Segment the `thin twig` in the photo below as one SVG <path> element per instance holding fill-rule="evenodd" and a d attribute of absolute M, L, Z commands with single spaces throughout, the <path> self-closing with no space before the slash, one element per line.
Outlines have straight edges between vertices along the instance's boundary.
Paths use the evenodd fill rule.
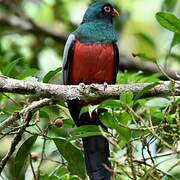
<path fill-rule="evenodd" d="M 31 154 L 29 154 L 29 158 L 31 169 L 33 174 L 34 180 L 37 180 L 36 177 L 35 171 L 33 166 L 32 161 Z"/>
<path fill-rule="evenodd" d="M 147 126 L 146 125 L 143 118 L 136 113 L 131 107 L 127 105 L 128 110 L 138 119 L 140 120 L 140 123 L 141 121 L 144 125 L 145 126 L 146 126 L 153 136 L 160 140 L 162 142 L 163 142 L 164 145 L 170 149 L 172 149 L 172 146 L 170 145 L 165 141 L 157 134 L 155 133 L 154 129 L 150 128 Z"/>
<path fill-rule="evenodd" d="M 22 105 L 15 100 L 11 98 L 11 97 L 4 93 L 2 94 L 9 99 L 14 103 L 19 106 L 22 107 Z"/>
<path fill-rule="evenodd" d="M 1 160 L 0 165 L 0 175 L 1 173 L 9 159 L 14 152 L 18 143 L 20 142 L 23 134 L 26 128 L 27 126 L 28 128 L 28 126 L 33 114 L 31 112 L 27 112 L 24 119 L 25 122 L 23 126 L 19 129 L 18 134 L 16 134 L 11 143 L 10 149 L 9 150 L 3 159 Z"/>
<path fill-rule="evenodd" d="M 174 79 L 169 76 L 165 71 L 166 70 L 162 70 L 164 69 L 157 63 L 156 62 L 158 69 L 159 67 L 160 72 L 162 72 L 163 73 L 165 77 L 168 77 L 166 78 L 175 83 L 178 83 L 180 86 L 180 82 L 178 82 Z"/>
<path fill-rule="evenodd" d="M 11 127 L 14 123 L 15 122 L 24 114 L 28 112 L 33 112 L 40 108 L 45 106 L 48 105 L 52 104 L 54 102 L 50 99 L 46 98 L 38 101 L 33 101 L 32 104 L 29 105 L 23 109 L 19 112 L 15 112 L 7 119 L 0 124 L 0 132 L 2 132 L 2 130 L 6 128 L 11 125 Z"/>
<path fill-rule="evenodd" d="M 166 175 L 167 175 L 167 176 L 172 178 L 173 176 L 162 170 L 154 166 L 158 166 L 157 165 L 153 166 L 149 164 L 146 162 L 138 160 L 134 160 L 134 162 L 136 162 L 140 164 L 143 164 L 150 167 L 150 168 L 154 167 L 153 168 L 156 168 L 156 170 Z"/>
<path fill-rule="evenodd" d="M 176 155 L 180 154 L 180 151 L 176 151 L 174 152 L 172 151 L 167 153 L 157 154 L 156 156 L 152 156 L 153 159 L 155 159 L 168 156 L 173 155 L 175 155 L 178 154 Z M 146 160 L 144 161 L 146 161 L 151 159 L 152 158 L 148 157 L 144 159 L 140 159 L 140 161 Z"/>
<path fill-rule="evenodd" d="M 133 159 L 134 159 L 133 155 L 133 151 L 132 144 L 128 144 L 127 151 L 127 160 L 129 165 L 131 169 L 131 172 L 133 176 L 133 180 L 136 180 L 137 179 L 135 167 L 133 163 L 134 162 Z"/>
<path fill-rule="evenodd" d="M 50 126 L 48 123 L 48 125 L 45 129 L 44 131 L 43 138 L 44 139 L 43 142 L 42 148 L 40 161 L 38 166 L 37 169 L 36 175 L 37 179 L 38 180 L 40 179 L 40 169 L 43 162 L 44 157 L 43 159 L 44 156 L 46 144 L 46 139 L 47 141 L 46 137 Z"/>

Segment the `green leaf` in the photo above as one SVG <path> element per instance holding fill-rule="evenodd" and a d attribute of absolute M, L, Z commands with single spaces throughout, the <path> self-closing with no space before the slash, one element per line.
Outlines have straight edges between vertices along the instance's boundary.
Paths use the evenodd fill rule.
<path fill-rule="evenodd" d="M 49 135 L 53 138 L 55 138 L 59 137 L 67 139 L 69 141 L 75 140 L 81 138 L 81 137 L 92 136 L 94 136 L 90 134 L 93 133 L 91 134 L 95 133 L 93 134 L 99 134 L 98 130 L 96 131 L 95 129 L 89 130 L 89 133 L 88 130 L 85 132 L 85 130 L 82 130 L 83 132 L 77 132 L 80 131 L 78 128 L 74 127 L 75 128 L 58 128 L 53 125 L 53 127 L 52 125 L 49 131 Z M 77 131 L 76 133 L 76 128 L 77 130 Z M 87 135 L 86 133 L 87 132 Z"/>
<path fill-rule="evenodd" d="M 108 99 L 99 104 L 98 108 L 119 108 L 121 105 L 119 101 L 120 100 Z"/>
<path fill-rule="evenodd" d="M 135 57 L 139 57 L 140 59 L 152 61 L 156 61 L 156 58 L 154 57 L 148 56 L 147 54 L 143 53 L 132 53 L 132 56 Z"/>
<path fill-rule="evenodd" d="M 139 83 L 143 83 L 150 82 L 148 83 L 155 82 L 159 81 L 159 78 L 157 77 L 161 76 L 157 73 L 151 74 L 153 75 L 147 75 L 149 76 L 143 75 L 145 74 L 141 72 L 143 71 L 139 71 L 136 73 L 129 73 L 131 72 L 127 73 L 128 72 L 122 73 L 118 73 L 117 80 L 118 84 L 136 83 L 141 82 Z M 125 79 L 126 79 L 126 81 L 122 80 Z"/>
<path fill-rule="evenodd" d="M 117 76 L 117 80 L 116 80 L 118 84 L 127 84 L 129 80 L 129 75 L 126 69 L 124 72 L 125 73 L 119 72 L 118 72 Z"/>
<path fill-rule="evenodd" d="M 30 152 L 31 148 L 35 142 L 37 138 L 36 134 L 35 136 L 32 136 L 27 139 L 20 147 L 16 155 L 15 160 L 15 175 L 18 179 L 18 177 L 22 172 L 26 164 L 28 156 Z"/>
<path fill-rule="evenodd" d="M 101 131 L 100 131 L 98 126 L 96 125 L 83 125 L 85 126 L 81 126 L 77 128 L 73 128 L 70 132 L 71 138 L 69 139 L 70 141 L 85 137 L 93 136 L 102 135 Z"/>
<path fill-rule="evenodd" d="M 16 65 L 22 58 L 19 58 L 15 60 L 8 64 L 3 68 L 2 69 L 2 73 L 7 76 L 9 76 L 9 75 Z"/>
<path fill-rule="evenodd" d="M 145 103 L 145 106 L 150 107 L 165 107 L 171 104 L 171 100 L 170 102 L 169 100 L 165 98 L 158 97 L 156 98 L 151 99 Z"/>
<path fill-rule="evenodd" d="M 87 106 L 86 106 L 82 108 L 81 109 L 79 116 L 79 117 L 83 114 L 89 112 L 90 114 L 96 109 L 98 109 L 96 108 L 100 105 L 89 105 Z"/>
<path fill-rule="evenodd" d="M 66 175 L 64 174 L 69 174 L 68 170 L 66 166 L 60 166 L 55 173 L 53 169 L 53 171 L 57 177 L 61 177 L 62 179 L 62 176 Z M 52 174 L 52 173 L 51 172 L 51 174 Z"/>
<path fill-rule="evenodd" d="M 160 25 L 169 30 L 176 33 L 180 33 L 180 21 L 176 16 L 171 13 L 165 12 L 159 12 L 157 13 L 156 14 L 156 18 Z"/>
<path fill-rule="evenodd" d="M 143 76 L 140 80 L 139 78 L 139 82 L 144 83 L 154 83 L 159 81 L 160 74 L 159 73 L 155 73 L 151 75 L 150 75 L 146 77 L 147 76 Z"/>
<path fill-rule="evenodd" d="M 68 168 L 71 174 L 80 176 L 81 178 L 85 179 L 85 168 L 84 159 L 81 151 L 69 142 L 64 139 L 56 138 L 53 139 L 53 140 L 58 150 L 63 157 L 67 160 L 68 164 Z"/>
<path fill-rule="evenodd" d="M 58 128 L 54 125 L 52 126 L 51 127 L 48 132 L 49 136 L 51 136 L 53 138 L 61 137 L 64 138 L 69 138 L 69 133 L 70 129 L 69 131 L 70 128 L 61 128 L 63 127 L 59 128 Z"/>
<path fill-rule="evenodd" d="M 46 175 L 43 175 L 42 174 L 41 179 L 46 180 L 59 180 L 59 178 L 55 176 L 48 177 L 50 176 Z"/>
<path fill-rule="evenodd" d="M 122 124 L 127 125 L 131 122 L 132 119 L 128 112 L 122 112 L 120 115 L 119 120 Z"/>
<path fill-rule="evenodd" d="M 118 125 L 116 120 L 115 122 L 115 120 L 111 114 L 112 113 L 106 112 L 101 114 L 100 115 L 100 119 L 103 124 L 104 125 L 109 128 L 116 129 L 118 129 Z"/>
<path fill-rule="evenodd" d="M 121 138 L 122 139 L 128 142 L 129 142 L 129 141 L 131 138 L 131 133 L 129 129 L 128 128 L 120 127 L 118 128 L 118 132 Z"/>
<path fill-rule="evenodd" d="M 63 106 L 58 104 L 57 107 L 58 107 L 61 114 L 64 118 L 71 119 L 71 116 L 69 111 L 67 107 Z"/>
<path fill-rule="evenodd" d="M 130 132 L 128 128 L 124 128 L 119 126 L 118 123 L 109 112 L 106 112 L 102 114 L 101 113 L 100 118 L 101 122 L 107 127 L 113 129 L 115 129 L 117 132 L 121 137 L 123 139 L 127 141 L 130 139 Z"/>
<path fill-rule="evenodd" d="M 133 96 L 134 96 L 132 92 L 130 91 L 126 92 L 123 92 L 120 96 L 120 102 L 123 104 L 127 104 L 131 105 L 133 102 Z"/>
<path fill-rule="evenodd" d="M 142 90 L 138 92 L 134 99 L 135 101 L 142 97 L 143 95 L 149 92 L 149 90 L 150 90 L 155 87 L 155 86 L 159 84 L 159 82 L 154 82 L 156 83 L 153 83 L 149 85 L 148 85 L 142 89 Z"/>
<path fill-rule="evenodd" d="M 179 44 L 180 44 L 180 34 L 176 33 L 174 33 L 174 36 L 172 42 L 171 47 L 173 47 Z"/>
<path fill-rule="evenodd" d="M 44 77 L 43 79 L 43 83 L 48 83 L 56 74 L 62 70 L 62 68 L 60 67 L 54 70 L 49 71 Z"/>
<path fill-rule="evenodd" d="M 138 131 L 132 131 L 131 134 L 131 138 L 134 139 L 142 137 L 142 131 L 140 130 Z M 145 130 L 144 132 L 143 130 L 143 135 L 144 137 L 150 134 L 149 130 Z M 144 128 L 143 126 L 142 128 Z M 141 128 L 141 127 L 140 126 L 140 128 Z"/>
<path fill-rule="evenodd" d="M 79 114 L 79 118 L 82 114 L 87 113 L 89 112 L 89 109 L 88 105 L 83 107 L 82 106 L 80 113 Z"/>
<path fill-rule="evenodd" d="M 27 77 L 32 76 L 36 73 L 37 73 L 38 70 L 34 68 L 30 68 L 26 69 L 19 74 L 16 78 L 21 80 L 26 78 Z"/>

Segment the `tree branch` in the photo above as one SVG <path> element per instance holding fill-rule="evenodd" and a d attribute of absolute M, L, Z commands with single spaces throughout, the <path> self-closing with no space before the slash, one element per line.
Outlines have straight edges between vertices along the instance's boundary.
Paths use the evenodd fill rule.
<path fill-rule="evenodd" d="M 95 84 L 87 85 L 79 84 L 81 85 L 66 85 L 68 86 L 63 85 L 47 84 L 45 83 L 33 82 L 18 80 L 1 76 L 0 77 L 0 92 L 16 93 L 21 94 L 29 94 L 36 95 L 36 96 L 62 100 L 63 101 L 78 99 L 81 100 L 86 100 L 104 99 L 112 97 L 118 97 L 122 92 L 131 91 L 135 94 L 136 94 L 143 90 L 144 88 L 153 83 L 138 83 L 134 84 L 114 85 L 107 85 L 109 86 Z M 160 81 L 158 85 L 148 91 L 145 96 L 147 97 L 158 96 L 169 96 L 174 95 L 179 96 L 180 94 L 180 81 L 175 81 L 173 94 L 169 89 L 170 81 Z"/>
<path fill-rule="evenodd" d="M 48 28 L 39 26 L 32 21 L 33 20 L 28 19 L 24 19 L 17 16 L 11 15 L 13 16 L 0 16 L 0 25 L 3 26 L 9 26 L 17 30 L 22 32 L 23 33 L 31 33 L 35 35 L 36 36 L 42 35 L 46 36 L 50 36 L 51 37 L 60 43 L 65 43 L 67 38 L 67 35 L 57 32 Z"/>
<path fill-rule="evenodd" d="M 15 29 L 15 31 L 20 31 L 23 33 L 31 33 L 38 37 L 41 35 L 46 36 L 48 36 L 52 38 L 59 43 L 64 44 L 65 44 L 68 35 L 58 32 L 55 31 L 46 27 L 43 27 L 36 24 L 31 20 L 29 19 L 24 19 L 14 15 L 12 16 L 0 16 L 0 25 L 3 26 L 9 26 Z M 151 62 L 147 61 L 138 60 L 129 56 L 122 54 L 120 56 L 120 64 L 119 68 L 120 70 L 125 69 L 129 70 L 142 71 L 148 73 L 160 73 L 162 79 L 167 79 L 167 78 L 164 74 L 160 72 L 156 64 Z M 178 78 L 177 74 L 180 74 L 180 72 L 174 72 L 173 70 L 167 69 L 169 70 L 165 70 L 165 73 L 172 78 L 176 80 L 178 80 Z"/>
<path fill-rule="evenodd" d="M 133 58 L 126 56 L 128 55 L 120 54 L 120 60 L 119 69 L 126 69 L 136 71 L 142 71 L 146 73 L 160 73 L 160 78 L 166 80 L 167 78 L 164 73 L 162 73 L 159 69 L 159 68 L 155 63 L 145 60 L 140 60 Z M 164 70 L 164 72 L 170 77 L 175 80 L 179 80 L 178 75 L 180 75 L 180 71 L 178 71 L 176 72 L 170 69 Z"/>
<path fill-rule="evenodd" d="M 46 99 L 43 99 L 38 101 L 34 101 L 29 105 L 23 109 L 19 112 L 15 112 L 8 118 L 0 124 L 0 132 L 1 134 L 2 130 L 6 128 L 11 125 L 12 126 L 15 121 L 16 123 L 17 118 L 18 119 L 23 115 L 29 112 L 33 112 L 40 108 L 53 103 L 52 99 L 44 98 Z"/>

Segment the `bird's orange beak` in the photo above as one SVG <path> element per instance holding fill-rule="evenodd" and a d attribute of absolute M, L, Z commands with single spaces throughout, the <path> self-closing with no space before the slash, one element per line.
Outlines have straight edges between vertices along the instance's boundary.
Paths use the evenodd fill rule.
<path fill-rule="evenodd" d="M 113 8 L 113 12 L 112 10 L 111 14 L 113 17 L 118 16 L 119 16 L 119 14 L 117 10 Z"/>

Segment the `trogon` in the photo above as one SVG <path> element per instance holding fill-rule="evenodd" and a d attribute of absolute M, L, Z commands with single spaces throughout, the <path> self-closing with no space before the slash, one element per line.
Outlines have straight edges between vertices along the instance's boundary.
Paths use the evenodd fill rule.
<path fill-rule="evenodd" d="M 88 7 L 81 23 L 77 29 L 69 35 L 69 36 L 64 49 L 63 60 L 63 81 L 65 85 L 77 85 L 81 83 L 87 84 L 96 83 L 102 84 L 104 83 L 111 84 L 115 84 L 119 61 L 119 51 L 116 43 L 117 41 L 117 36 L 114 30 L 113 25 L 113 18 L 118 15 L 118 13 L 111 4 L 104 2 L 96 2 Z M 91 137 L 83 138 L 83 143 L 86 167 L 88 175 L 91 180 L 111 180 L 110 162 L 108 161 L 109 155 L 109 145 L 107 139 L 102 136 L 93 136 Z M 69 110 L 74 121 L 77 126 L 88 125 L 102 125 L 99 119 L 99 115 L 103 112 L 103 110 L 93 111 L 90 115 L 89 113 L 85 113 L 80 116 L 81 108 L 89 104 L 94 105 L 101 101 L 85 102 L 77 100 L 67 101 Z"/>

